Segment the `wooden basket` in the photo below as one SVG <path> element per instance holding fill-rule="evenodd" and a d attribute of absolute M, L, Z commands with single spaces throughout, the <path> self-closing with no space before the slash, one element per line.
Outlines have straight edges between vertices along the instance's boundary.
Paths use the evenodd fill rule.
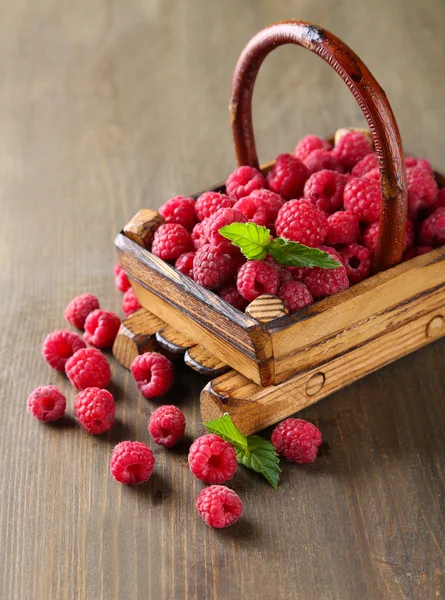
<path fill-rule="evenodd" d="M 142 309 L 124 321 L 114 347 L 115 358 L 128 367 L 136 354 L 161 346 L 173 354 L 185 353 L 185 361 L 194 369 L 213 377 L 201 394 L 202 418 L 206 420 L 228 412 L 237 426 L 247 435 L 270 425 L 373 371 L 445 334 L 445 246 L 401 264 L 407 209 L 406 170 L 398 128 L 385 94 L 367 68 L 351 49 L 326 30 L 301 21 L 288 21 L 269 26 L 255 36 L 244 49 L 234 73 L 230 111 L 238 165 L 258 166 L 252 126 L 251 105 L 252 91 L 260 65 L 273 48 L 288 43 L 300 44 L 318 54 L 336 70 L 354 94 L 368 123 L 379 162 L 383 200 L 378 244 L 373 263 L 374 276 L 292 315 L 287 315 L 279 298 L 264 295 L 252 302 L 244 315 L 212 292 L 201 287 L 147 250 L 156 229 L 164 220 L 152 210 L 140 210 L 115 239 L 119 259 L 131 282 Z M 444 186 L 443 176 L 435 174 L 440 188 Z M 224 191 L 224 184 L 219 184 L 213 190 Z M 271 164 L 261 167 L 265 173 Z"/>

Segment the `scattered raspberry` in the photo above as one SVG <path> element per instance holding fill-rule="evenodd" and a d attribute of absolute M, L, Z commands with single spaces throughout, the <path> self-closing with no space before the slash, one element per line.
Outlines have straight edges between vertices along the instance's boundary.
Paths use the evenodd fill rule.
<path fill-rule="evenodd" d="M 154 352 L 148 352 L 141 355 L 136 356 L 131 365 L 131 372 L 136 382 L 138 388 L 144 397 L 151 398 L 164 395 L 172 387 L 174 380 L 174 369 L 170 360 L 160 353 Z"/>
<path fill-rule="evenodd" d="M 278 194 L 269 190 L 265 189 L 258 189 L 260 190 L 255 190 L 250 194 L 250 198 L 261 199 L 266 206 L 269 212 L 269 219 L 271 225 L 275 220 L 281 207 L 283 206 L 284 202 L 283 198 Z"/>
<path fill-rule="evenodd" d="M 247 218 L 240 212 L 232 208 L 221 208 L 205 221 L 205 233 L 207 238 L 212 245 L 216 246 L 219 244 L 231 244 L 230 241 L 223 237 L 219 232 L 222 227 L 230 224 L 236 222 L 244 223 L 247 222 Z"/>
<path fill-rule="evenodd" d="M 32 391 L 27 400 L 27 410 L 32 416 L 41 421 L 46 422 L 55 421 L 59 419 L 64 415 L 66 408 L 66 398 L 54 385 L 38 387 Z"/>
<path fill-rule="evenodd" d="M 42 346 L 42 354 L 47 363 L 54 369 L 61 372 L 65 371 L 65 366 L 69 358 L 73 356 L 77 351 L 83 348 L 86 348 L 86 344 L 78 334 L 64 329 L 54 331 L 46 336 Z"/>
<path fill-rule="evenodd" d="M 135 294 L 134 290 L 130 287 L 127 291 L 123 296 L 122 303 L 122 310 L 126 318 L 127 317 L 142 307 L 141 306 Z"/>
<path fill-rule="evenodd" d="M 343 211 L 339 211 L 328 216 L 328 231 L 326 237 L 326 243 L 333 246 L 349 244 L 357 241 L 360 235 L 360 227 L 358 218 L 353 214 Z"/>
<path fill-rule="evenodd" d="M 304 137 L 300 140 L 295 148 L 294 156 L 300 160 L 300 161 L 304 161 L 313 151 L 318 150 L 332 150 L 331 144 L 326 140 L 317 136 L 309 134 Z"/>
<path fill-rule="evenodd" d="M 64 312 L 64 318 L 72 325 L 79 329 L 83 329 L 86 318 L 91 312 L 99 308 L 99 302 L 95 295 L 87 293 L 86 294 L 82 294 L 76 297 L 69 303 Z"/>
<path fill-rule="evenodd" d="M 74 401 L 74 410 L 77 418 L 81 425 L 88 433 L 98 435 L 110 430 L 115 421 L 115 404 L 113 396 L 107 390 L 94 387 L 92 387 L 78 393 Z"/>
<path fill-rule="evenodd" d="M 317 299 L 323 298 L 332 295 L 349 287 L 349 282 L 346 271 L 345 266 L 341 266 L 335 269 L 325 269 L 317 267 L 309 269 L 307 273 L 303 278 L 303 282 L 306 286 L 313 297 Z M 334 259 L 341 263 L 341 258 L 338 252 L 333 248 L 322 246 L 320 249 L 328 253 Z"/>
<path fill-rule="evenodd" d="M 356 215 L 360 221 L 372 223 L 378 220 L 380 215 L 381 195 L 379 182 L 365 178 L 352 178 L 347 183 L 344 190 L 344 209 L 348 212 Z"/>
<path fill-rule="evenodd" d="M 304 161 L 310 175 L 318 171 L 325 170 L 329 170 L 344 174 L 344 167 L 332 151 L 321 149 L 312 152 Z"/>
<path fill-rule="evenodd" d="M 309 176 L 308 170 L 304 163 L 289 154 L 282 154 L 277 157 L 274 165 L 267 175 L 267 183 L 270 190 L 279 194 L 286 199 L 298 198 L 302 196 L 305 183 Z"/>
<path fill-rule="evenodd" d="M 232 282 L 222 287 L 219 291 L 220 297 L 231 305 L 235 308 L 243 312 L 249 303 L 242 297 L 237 288 L 236 283 Z"/>
<path fill-rule="evenodd" d="M 151 449 L 141 442 L 123 441 L 115 446 L 110 461 L 110 471 L 115 480 L 121 483 L 132 485 L 140 484 L 148 480 L 152 474 L 155 462 L 155 458 Z"/>
<path fill-rule="evenodd" d="M 438 189 L 434 177 L 422 167 L 416 166 L 407 169 L 408 204 L 408 213 L 410 217 L 415 218 L 419 211 L 432 206 L 437 201 L 438 195 Z"/>
<path fill-rule="evenodd" d="M 358 162 L 356 163 L 351 172 L 354 177 L 362 177 L 371 170 L 378 169 L 378 158 L 376 153 L 372 152 L 372 153 L 368 154 Z"/>
<path fill-rule="evenodd" d="M 279 289 L 278 296 L 283 302 L 285 306 L 291 314 L 313 303 L 313 298 L 305 285 L 298 281 L 290 281 L 281 285 Z"/>
<path fill-rule="evenodd" d="M 365 279 L 370 275 L 372 264 L 372 252 L 367 248 L 356 243 L 350 243 L 341 253 L 341 260 L 346 270 L 350 283 L 357 283 Z"/>
<path fill-rule="evenodd" d="M 115 279 L 115 284 L 118 290 L 124 293 L 130 288 L 130 283 L 128 277 L 120 264 L 116 263 L 114 267 Z M 99 304 L 96 308 L 99 308 Z"/>
<path fill-rule="evenodd" d="M 162 259 L 167 261 L 177 259 L 182 254 L 190 250 L 192 245 L 189 233 L 181 224 L 169 223 L 160 226 L 155 233 L 152 246 L 152 253 Z"/>
<path fill-rule="evenodd" d="M 277 293 L 279 284 L 279 277 L 276 269 L 271 265 L 262 261 L 247 261 L 240 269 L 237 276 L 237 288 L 239 292 L 244 298 L 250 302 L 262 294 L 270 294 L 274 295 Z"/>
<path fill-rule="evenodd" d="M 191 235 L 191 239 L 194 249 L 197 250 L 203 246 L 209 243 L 205 233 L 205 221 L 196 224 L 192 231 Z"/>
<path fill-rule="evenodd" d="M 316 208 L 308 200 L 293 200 L 284 204 L 280 210 L 276 222 L 276 231 L 277 235 L 300 243 L 312 247 L 316 247 L 323 243 L 325 239 L 328 227 L 326 215 Z"/>
<path fill-rule="evenodd" d="M 175 196 L 166 202 L 160 207 L 158 212 L 163 216 L 166 223 L 180 224 L 188 230 L 192 230 L 192 229 L 196 222 L 195 211 L 195 201 L 193 198 L 180 196 Z"/>
<path fill-rule="evenodd" d="M 230 174 L 226 182 L 226 191 L 229 196 L 237 200 L 250 194 L 253 190 L 263 188 L 265 187 L 265 181 L 263 175 L 255 168 L 248 166 L 241 166 Z"/>
<path fill-rule="evenodd" d="M 219 248 L 219 247 L 208 244 L 197 250 L 193 263 L 193 275 L 196 282 L 207 289 L 216 289 L 222 285 L 234 275 L 234 264 L 230 255 Z"/>
<path fill-rule="evenodd" d="M 340 139 L 334 148 L 333 153 L 339 160 L 342 163 L 346 170 L 350 170 L 367 155 L 373 152 L 372 144 L 366 135 L 361 132 L 353 131 L 347 131 Z"/>
<path fill-rule="evenodd" d="M 403 257 L 403 261 L 406 261 L 411 259 L 429 252 L 433 249 L 431 246 L 413 246 L 405 252 Z"/>
<path fill-rule="evenodd" d="M 366 247 L 373 252 L 375 252 L 377 247 L 377 243 L 378 239 L 380 226 L 379 222 L 375 222 L 368 226 L 365 230 L 363 234 L 363 242 Z M 412 246 L 414 242 L 414 228 L 412 222 L 408 219 L 406 224 L 406 228 L 404 244 L 404 250 L 406 250 Z"/>
<path fill-rule="evenodd" d="M 65 371 L 72 385 L 78 390 L 82 390 L 92 387 L 104 388 L 109 384 L 111 377 L 111 369 L 106 359 L 97 348 L 85 348 L 79 350 L 66 362 Z"/>
<path fill-rule="evenodd" d="M 234 209 L 240 212 L 250 221 L 258 225 L 266 226 L 272 219 L 268 209 L 264 201 L 260 197 L 248 196 L 238 200 L 234 206 Z"/>
<path fill-rule="evenodd" d="M 434 177 L 434 172 L 432 167 L 430 163 L 425 159 L 419 159 L 412 157 L 405 157 L 406 168 L 414 167 L 415 166 L 423 169 L 427 172 L 432 176 Z"/>
<path fill-rule="evenodd" d="M 219 192 L 208 191 L 199 196 L 195 204 L 195 211 L 198 221 L 202 221 L 212 215 L 218 210 L 222 208 L 229 208 L 233 207 L 235 200 L 224 194 L 218 193 Z"/>
<path fill-rule="evenodd" d="M 175 269 L 181 272 L 187 276 L 193 279 L 193 263 L 196 252 L 189 252 L 180 256 L 177 260 L 175 264 Z"/>
<path fill-rule="evenodd" d="M 345 186 L 347 181 L 346 177 L 341 174 L 334 171 L 326 170 L 322 170 L 311 175 L 305 184 L 304 189 L 304 197 L 319 210 L 324 212 L 330 214 L 342 208 L 343 204 L 343 195 Z"/>
<path fill-rule="evenodd" d="M 301 419 L 293 418 L 288 418 L 279 424 L 272 432 L 271 441 L 277 452 L 288 460 L 300 464 L 312 463 L 316 459 L 318 452 L 318 448 L 322 442 L 322 438 L 321 433 L 315 425 Z"/>
<path fill-rule="evenodd" d="M 84 338 L 87 343 L 98 348 L 104 348 L 112 346 L 118 333 L 121 322 L 120 318 L 113 312 L 98 309 L 89 314 L 85 322 L 85 329 Z"/>
<path fill-rule="evenodd" d="M 440 207 L 424 221 L 421 227 L 420 234 L 420 240 L 423 245 L 435 247 L 445 244 L 445 207 Z"/>
<path fill-rule="evenodd" d="M 162 445 L 168 448 L 173 447 L 183 435 L 185 431 L 185 417 L 181 410 L 172 405 L 164 405 L 156 409 L 151 416 L 148 425 L 148 429 L 154 440 L 157 444 Z"/>
<path fill-rule="evenodd" d="M 215 434 L 206 434 L 196 439 L 191 446 L 189 451 L 188 458 L 189 466 L 192 473 L 199 479 L 210 484 L 218 484 L 230 480 L 233 476 L 237 467 L 236 454 L 233 446 Z"/>
<path fill-rule="evenodd" d="M 213 485 L 203 489 L 198 496 L 196 504 L 197 511 L 207 525 L 217 528 L 224 528 L 236 522 L 243 513 L 243 505 L 238 495 L 232 490 L 225 486 Z"/>

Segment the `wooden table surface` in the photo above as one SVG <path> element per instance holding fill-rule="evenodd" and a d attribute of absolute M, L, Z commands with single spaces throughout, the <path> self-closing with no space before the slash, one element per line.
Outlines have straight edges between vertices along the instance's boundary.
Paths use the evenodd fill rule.
<path fill-rule="evenodd" d="M 64 377 L 50 371 L 39 354 L 42 341 L 47 332 L 64 326 L 63 308 L 74 295 L 88 291 L 96 293 L 105 309 L 120 310 L 120 294 L 113 288 L 114 235 L 140 207 L 157 207 L 171 195 L 192 193 L 222 179 L 235 167 L 227 109 L 231 72 L 243 45 L 261 26 L 293 15 L 326 26 L 351 45 L 369 66 L 388 94 L 399 123 L 405 147 L 445 169 L 444 139 L 445 113 L 445 5 L 443 0 L 287 1 L 130 0 L 126 1 L 15 0 L 4 4 L 0 26 L 0 283 L 0 393 L 0 596 L 2 600 L 262 599 L 267 600 L 431 599 L 445 596 L 444 559 L 445 448 L 444 339 L 335 394 L 300 414 L 320 426 L 326 443 L 317 462 L 305 468 L 285 463 L 278 493 L 240 466 L 232 484 L 245 503 L 245 515 L 237 525 L 222 531 L 208 529 L 197 517 L 193 503 L 202 486 L 187 470 L 187 443 L 170 452 L 155 447 L 156 473 L 147 484 L 135 488 L 118 485 L 109 474 L 108 463 L 113 445 L 126 438 L 149 442 L 146 419 L 157 404 L 141 398 L 128 372 L 112 361 L 118 423 L 109 434 L 93 438 L 74 423 L 72 405 L 74 394 Z M 293 146 L 304 133 L 329 134 L 341 125 L 361 125 L 361 114 L 348 90 L 326 64 L 302 49 L 286 46 L 272 55 L 261 70 L 255 96 L 255 116 L 260 155 L 264 161 Z M 42 425 L 25 413 L 26 397 L 34 387 L 51 383 L 59 386 L 68 396 L 68 417 L 58 424 Z M 164 400 L 182 407 L 188 420 L 188 442 L 202 431 L 197 398 L 206 381 L 183 367 L 177 374 L 177 384 Z"/>

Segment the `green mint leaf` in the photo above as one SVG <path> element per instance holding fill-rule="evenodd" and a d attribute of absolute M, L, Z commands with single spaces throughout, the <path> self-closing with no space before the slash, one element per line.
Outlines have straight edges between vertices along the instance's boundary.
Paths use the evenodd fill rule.
<path fill-rule="evenodd" d="M 232 223 L 221 228 L 219 232 L 222 236 L 230 240 L 234 245 L 239 247 L 244 255 L 249 260 L 262 260 L 266 257 L 269 245 L 271 240 L 270 236 L 270 232 L 266 227 L 257 225 L 250 222 L 248 223 Z"/>
<path fill-rule="evenodd" d="M 305 267 L 318 267 L 328 269 L 334 269 L 340 267 L 341 263 L 334 259 L 327 253 L 316 248 L 312 248 L 286 239 L 281 237 L 277 237 L 271 242 L 268 250 L 269 254 L 279 263 L 286 266 Z"/>
<path fill-rule="evenodd" d="M 279 458 L 273 445 L 268 441 L 261 437 L 256 435 L 252 435 L 247 437 L 248 445 L 248 450 L 244 451 L 240 449 L 236 449 L 237 461 L 247 467 L 264 476 L 270 485 L 277 490 L 280 475 L 279 462 Z"/>
<path fill-rule="evenodd" d="M 248 440 L 235 426 L 231 420 L 230 416 L 226 413 L 221 418 L 209 421 L 204 423 L 205 426 L 210 433 L 216 434 L 234 446 L 237 450 L 244 451 L 248 451 Z"/>

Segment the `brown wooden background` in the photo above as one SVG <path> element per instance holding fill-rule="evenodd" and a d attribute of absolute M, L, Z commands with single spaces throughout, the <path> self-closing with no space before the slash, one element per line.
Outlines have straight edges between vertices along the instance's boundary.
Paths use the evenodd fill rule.
<path fill-rule="evenodd" d="M 93 438 L 76 426 L 72 417 L 73 391 L 62 377 L 51 372 L 39 355 L 44 334 L 63 325 L 62 312 L 69 299 L 83 291 L 96 292 L 104 308 L 119 310 L 120 296 L 113 288 L 113 235 L 140 207 L 156 207 L 172 194 L 194 192 L 225 177 L 234 166 L 227 109 L 231 72 L 243 44 L 266 23 L 295 16 L 325 25 L 350 44 L 367 63 L 386 90 L 400 125 L 405 147 L 445 169 L 444 135 L 445 119 L 445 5 L 443 0 L 375 0 L 215 1 L 148 0 L 4 0 L 0 20 L 0 389 L 0 597 L 4 600 L 262 599 L 267 600 L 432 599 L 445 597 L 444 558 L 445 449 L 444 350 L 443 340 L 363 380 L 302 413 L 321 428 L 326 444 L 315 465 L 304 468 L 285 464 L 279 493 L 241 467 L 232 484 L 245 501 L 245 515 L 238 525 L 224 531 L 209 530 L 196 516 L 193 503 L 202 486 L 187 472 L 187 444 L 172 452 L 156 449 L 156 475 L 145 485 L 132 489 L 114 483 L 107 469 L 112 445 L 125 438 L 147 441 L 146 420 L 156 403 L 142 399 L 128 374 L 115 363 L 112 388 L 118 403 L 118 423 L 109 435 Z M 255 99 L 256 126 L 261 158 L 265 160 L 290 147 L 305 133 L 330 134 L 340 125 L 361 124 L 361 115 L 347 89 L 325 63 L 303 50 L 288 46 L 271 55 L 260 74 Z M 35 386 L 52 382 L 69 394 L 69 417 L 61 424 L 42 426 L 25 413 L 26 396 Z M 186 411 L 189 439 L 201 432 L 197 397 L 205 381 L 183 368 L 168 399 Z"/>

